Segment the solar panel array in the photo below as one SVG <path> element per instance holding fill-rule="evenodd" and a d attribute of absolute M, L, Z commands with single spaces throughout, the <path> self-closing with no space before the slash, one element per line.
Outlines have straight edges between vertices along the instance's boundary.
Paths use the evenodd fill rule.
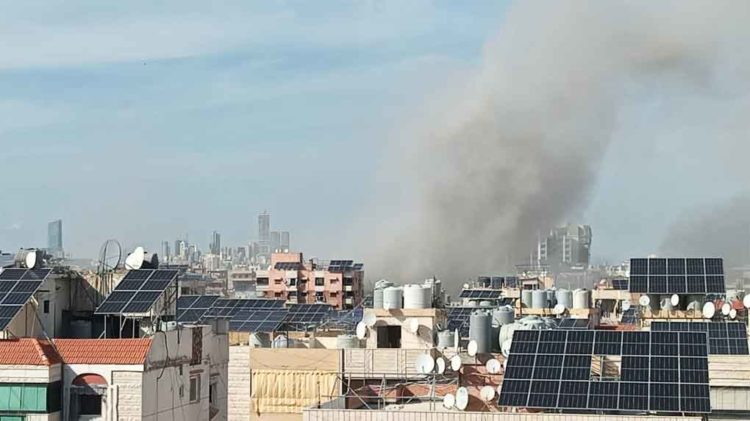
<path fill-rule="evenodd" d="M 570 330 L 515 331 L 499 399 L 500 406 L 559 409 L 611 411 L 707 413 L 711 411 L 708 380 L 707 334 L 699 332 L 667 332 Z M 619 361 L 620 369 L 613 374 L 611 370 L 616 368 Z"/>
<path fill-rule="evenodd" d="M 206 295 L 202 296 L 196 295 L 183 295 L 178 298 L 177 307 L 177 321 L 185 323 L 196 323 L 200 321 L 206 313 L 220 297 L 215 295 Z"/>
<path fill-rule="evenodd" d="M 237 311 L 229 323 L 229 330 L 239 332 L 258 332 L 271 333 L 279 330 L 287 317 L 288 313 L 286 309 L 272 309 L 274 310 L 259 308 L 244 308 Z"/>
<path fill-rule="evenodd" d="M 296 271 L 301 270 L 303 269 L 303 265 L 301 263 L 297 262 L 277 262 L 274 267 L 274 269 L 279 270 Z"/>
<path fill-rule="evenodd" d="M 501 295 L 502 291 L 501 290 L 481 289 L 463 289 L 460 295 L 460 298 L 481 299 L 499 299 Z"/>
<path fill-rule="evenodd" d="M 51 269 L 21 269 L 9 268 L 0 272 L 0 330 L 5 329 L 12 320 L 20 311 L 51 273 Z"/>
<path fill-rule="evenodd" d="M 506 289 L 507 288 L 514 288 L 518 287 L 518 278 L 516 277 L 505 277 L 505 281 L 504 281 Z"/>
<path fill-rule="evenodd" d="M 333 306 L 326 304 L 291 304 L 288 309 L 288 315 L 284 322 L 287 324 L 287 329 L 292 331 L 299 330 L 305 330 L 306 326 L 319 324 L 328 318 L 333 310 Z"/>
<path fill-rule="evenodd" d="M 697 322 L 655 321 L 651 323 L 651 331 L 693 332 L 707 332 L 709 343 L 709 354 L 722 355 L 749 355 L 747 332 L 747 328 L 745 322 Z"/>
<path fill-rule="evenodd" d="M 215 301 L 209 311 L 205 313 L 204 318 L 212 317 L 219 318 L 226 318 L 233 319 L 241 310 L 248 309 L 254 309 L 277 310 L 283 309 L 285 302 L 284 300 L 268 299 L 238 299 L 220 298 Z"/>
<path fill-rule="evenodd" d="M 725 287 L 723 265 L 723 259 L 719 258 L 635 258 L 630 260 L 630 291 L 637 293 L 674 294 L 700 294 L 725 293 Z"/>
<path fill-rule="evenodd" d="M 179 270 L 162 270 L 142 269 L 129 271 L 106 299 L 96 310 L 95 314 L 119 314 L 144 313 L 148 311 L 174 281 L 178 275 Z"/>
<path fill-rule="evenodd" d="M 468 307 L 449 307 L 447 317 L 447 328 L 452 331 L 459 330 L 459 336 L 466 337 L 469 335 L 469 321 L 472 311 L 476 310 L 476 308 Z"/>
<path fill-rule="evenodd" d="M 612 281 L 612 285 L 613 289 L 618 290 L 628 290 L 628 280 L 626 279 L 613 279 Z"/>
<path fill-rule="evenodd" d="M 564 318 L 559 320 L 557 328 L 561 329 L 588 329 L 589 325 L 589 320 L 587 319 Z"/>
<path fill-rule="evenodd" d="M 623 312 L 622 317 L 621 323 L 624 324 L 636 324 L 638 319 L 638 316 L 635 308 L 631 308 Z"/>

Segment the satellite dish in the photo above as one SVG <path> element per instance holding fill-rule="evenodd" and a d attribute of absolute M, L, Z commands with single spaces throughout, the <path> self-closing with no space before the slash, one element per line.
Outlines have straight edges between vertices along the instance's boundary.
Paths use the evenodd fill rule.
<path fill-rule="evenodd" d="M 376 324 L 377 319 L 376 315 L 372 312 L 366 311 L 363 317 L 362 323 L 363 322 L 368 327 L 372 327 Z"/>
<path fill-rule="evenodd" d="M 670 298 L 671 305 L 676 307 L 677 306 L 679 305 L 680 299 L 679 295 L 677 294 L 673 294 Z"/>
<path fill-rule="evenodd" d="M 98 268 L 100 274 L 115 270 L 121 262 L 122 254 L 122 249 L 120 243 L 116 240 L 110 239 L 105 241 L 100 250 L 99 257 L 99 264 Z"/>
<path fill-rule="evenodd" d="M 733 308 L 730 311 L 729 316 L 731 319 L 735 319 L 737 315 L 737 310 Z"/>
<path fill-rule="evenodd" d="M 478 350 L 478 345 L 476 341 L 474 340 L 470 340 L 467 346 L 467 351 L 470 357 L 471 355 L 472 357 L 476 355 Z"/>
<path fill-rule="evenodd" d="M 428 374 L 434 370 L 435 366 L 435 361 L 431 356 L 426 354 L 422 354 L 417 357 L 415 364 L 416 371 L 421 374 Z"/>
<path fill-rule="evenodd" d="M 455 372 L 459 371 L 462 365 L 462 363 L 461 359 L 459 355 L 456 355 L 451 358 L 450 363 L 452 371 L 456 371 Z"/>
<path fill-rule="evenodd" d="M 702 314 L 704 318 L 709 319 L 713 318 L 715 314 L 715 308 L 714 303 L 709 301 L 705 303 L 702 310 Z"/>
<path fill-rule="evenodd" d="M 454 347 L 457 351 L 458 350 L 459 344 L 460 335 L 458 329 L 455 329 L 454 336 Z"/>
<path fill-rule="evenodd" d="M 37 261 L 37 255 L 36 250 L 30 250 L 26 255 L 24 260 L 26 268 L 30 269 L 34 269 L 36 267 Z"/>
<path fill-rule="evenodd" d="M 130 270 L 136 270 L 140 269 L 143 265 L 145 257 L 145 250 L 139 246 L 130 254 L 129 254 L 125 260 L 125 269 Z"/>
<path fill-rule="evenodd" d="M 642 295 L 639 299 L 639 304 L 644 307 L 649 306 L 650 302 L 650 298 L 646 295 Z"/>
<path fill-rule="evenodd" d="M 488 360 L 485 365 L 486 368 L 489 374 L 496 374 L 500 372 L 501 366 L 501 362 L 496 359 L 493 358 Z"/>
<path fill-rule="evenodd" d="M 622 303 L 622 309 L 623 311 L 627 311 L 631 308 L 631 304 L 629 300 L 623 300 Z"/>
<path fill-rule="evenodd" d="M 563 314 L 565 311 L 566 310 L 564 305 L 559 303 L 554 306 L 553 311 L 554 314 L 559 315 Z"/>
<path fill-rule="evenodd" d="M 359 322 L 356 327 L 356 335 L 358 339 L 365 339 L 367 335 L 367 327 L 365 323 L 363 322 Z"/>
<path fill-rule="evenodd" d="M 745 308 L 750 308 L 750 295 L 745 295 L 745 297 L 743 299 L 743 304 Z"/>
<path fill-rule="evenodd" d="M 486 402 L 488 402 L 492 400 L 495 396 L 495 388 L 491 386 L 484 386 L 480 391 L 480 395 L 482 399 Z"/>
<path fill-rule="evenodd" d="M 455 396 L 453 394 L 449 393 L 444 396 L 443 401 L 443 406 L 447 409 L 452 409 L 456 402 Z"/>
<path fill-rule="evenodd" d="M 468 283 L 464 283 L 463 285 L 463 289 L 468 289 L 470 287 Z"/>
<path fill-rule="evenodd" d="M 507 359 L 506 359 L 502 361 L 502 365 L 501 363 L 503 369 L 505 370 L 507 366 Z"/>
<path fill-rule="evenodd" d="M 418 332 L 419 328 L 419 320 L 415 318 L 413 318 L 408 321 L 408 327 L 410 332 L 415 334 Z"/>
<path fill-rule="evenodd" d="M 512 341 L 511 339 L 508 339 L 504 341 L 501 346 L 501 351 L 503 355 L 507 358 L 509 355 L 509 353 Z"/>
<path fill-rule="evenodd" d="M 721 311 L 722 315 L 727 316 L 730 314 L 731 310 L 731 305 L 728 303 L 724 303 L 721 308 Z"/>
<path fill-rule="evenodd" d="M 437 357 L 435 363 L 436 361 L 436 370 L 438 374 L 443 374 L 445 371 L 446 367 L 446 363 L 445 359 L 441 357 Z"/>
<path fill-rule="evenodd" d="M 465 410 L 468 405 L 469 397 L 468 390 L 464 387 L 458 387 L 456 394 L 456 399 L 455 406 L 460 410 Z"/>

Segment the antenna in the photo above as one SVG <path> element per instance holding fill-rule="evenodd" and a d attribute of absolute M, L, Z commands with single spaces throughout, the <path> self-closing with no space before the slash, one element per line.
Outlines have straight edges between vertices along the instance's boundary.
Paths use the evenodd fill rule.
<path fill-rule="evenodd" d="M 122 249 L 120 243 L 114 239 L 110 239 L 105 241 L 100 249 L 98 267 L 99 274 L 101 274 L 115 270 L 121 261 L 122 255 Z"/>
<path fill-rule="evenodd" d="M 435 366 L 435 362 L 433 358 L 429 355 L 425 354 L 420 354 L 417 358 L 415 362 L 415 367 L 417 372 L 421 374 L 428 374 L 434 370 Z"/>
<path fill-rule="evenodd" d="M 450 393 L 449 393 L 444 396 L 443 401 L 443 405 L 446 409 L 450 409 L 454 407 L 456 400 L 454 395 Z"/>
<path fill-rule="evenodd" d="M 496 374 L 500 372 L 501 366 L 501 364 L 499 360 L 492 358 L 487 361 L 485 365 L 486 368 L 489 374 Z"/>
<path fill-rule="evenodd" d="M 482 399 L 486 402 L 488 402 L 492 400 L 495 396 L 495 391 L 494 387 L 490 386 L 484 386 L 480 391 L 480 395 Z"/>
<path fill-rule="evenodd" d="M 450 364 L 452 371 L 458 372 L 460 369 L 462 365 L 462 363 L 461 359 L 459 355 L 456 355 L 451 358 L 450 363 Z"/>
<path fill-rule="evenodd" d="M 673 294 L 670 298 L 671 305 L 675 307 L 679 305 L 680 301 L 680 298 L 678 294 Z"/>
<path fill-rule="evenodd" d="M 365 323 L 363 322 L 359 322 L 356 327 L 356 335 L 358 339 L 365 339 L 367 335 L 367 327 Z"/>
<path fill-rule="evenodd" d="M 553 313 L 557 315 L 562 315 L 565 311 L 566 310 L 564 305 L 559 303 L 555 305 L 553 309 Z"/>
<path fill-rule="evenodd" d="M 640 306 L 646 307 L 649 306 L 650 302 L 650 298 L 646 295 L 642 295 L 639 299 L 639 302 Z"/>
<path fill-rule="evenodd" d="M 476 356 L 478 349 L 478 345 L 476 341 L 474 340 L 470 340 L 467 346 L 467 352 L 469 356 Z"/>
<path fill-rule="evenodd" d="M 465 410 L 468 405 L 469 397 L 468 390 L 464 387 L 458 387 L 456 394 L 456 399 L 455 406 L 460 410 Z"/>
<path fill-rule="evenodd" d="M 125 268 L 129 270 L 137 270 L 141 268 L 144 262 L 145 258 L 145 252 L 144 248 L 139 246 L 135 248 L 135 250 L 130 254 L 129 254 L 125 260 Z"/>
<path fill-rule="evenodd" d="M 436 370 L 438 374 L 443 374 L 445 371 L 446 367 L 446 363 L 445 359 L 441 357 L 437 357 L 435 363 L 436 361 Z"/>
<path fill-rule="evenodd" d="M 30 250 L 26 255 L 24 261 L 26 268 L 30 269 L 34 269 L 36 267 L 37 261 L 37 255 L 36 250 Z"/>
<path fill-rule="evenodd" d="M 715 315 L 715 306 L 713 302 L 709 301 L 704 304 L 702 311 L 703 318 L 710 319 Z"/>

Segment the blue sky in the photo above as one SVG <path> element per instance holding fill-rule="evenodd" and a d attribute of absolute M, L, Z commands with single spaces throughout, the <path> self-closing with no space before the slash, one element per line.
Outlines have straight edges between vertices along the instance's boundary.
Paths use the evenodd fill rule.
<path fill-rule="evenodd" d="M 295 245 L 315 255 L 346 250 L 329 233 L 346 231 L 353 215 L 361 213 L 371 195 L 383 149 L 395 127 L 419 113 L 423 96 L 444 84 L 444 78 L 476 65 L 486 39 L 496 32 L 506 2 L 392 1 L 314 1 L 209 2 L 2 2 L 0 60 L 0 173 L 5 181 L 0 207 L 0 249 L 46 245 L 46 221 L 63 218 L 66 249 L 78 256 L 93 256 L 106 238 L 117 238 L 127 245 L 144 244 L 155 249 L 160 240 L 183 234 L 206 246 L 211 230 L 222 231 L 226 243 L 245 244 L 255 233 L 257 212 L 267 208 L 273 215 L 272 225 L 292 231 Z"/>

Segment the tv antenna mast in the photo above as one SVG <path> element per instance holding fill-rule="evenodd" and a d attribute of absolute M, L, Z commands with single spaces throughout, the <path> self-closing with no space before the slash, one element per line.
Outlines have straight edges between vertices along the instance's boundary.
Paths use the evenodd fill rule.
<path fill-rule="evenodd" d="M 97 277 L 100 283 L 99 289 L 105 297 L 112 291 L 112 275 L 113 273 L 120 263 L 122 258 L 122 249 L 120 243 L 114 239 L 109 239 L 104 242 L 100 250 L 97 271 Z"/>

